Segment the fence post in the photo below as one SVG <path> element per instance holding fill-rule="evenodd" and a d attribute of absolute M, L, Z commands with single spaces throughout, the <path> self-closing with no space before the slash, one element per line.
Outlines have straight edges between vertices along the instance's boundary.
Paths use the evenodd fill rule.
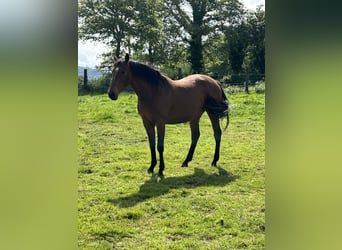
<path fill-rule="evenodd" d="M 245 93 L 249 93 L 248 85 L 249 83 L 249 67 L 247 67 L 246 70 L 245 86 Z"/>
<path fill-rule="evenodd" d="M 84 81 L 83 85 L 84 89 L 86 89 L 87 91 L 88 87 L 88 82 L 87 69 L 84 69 Z"/>

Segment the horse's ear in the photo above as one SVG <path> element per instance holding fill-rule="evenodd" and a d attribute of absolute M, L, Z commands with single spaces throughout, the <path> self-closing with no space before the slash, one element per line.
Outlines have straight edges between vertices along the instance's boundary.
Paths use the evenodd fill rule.
<path fill-rule="evenodd" d="M 125 56 L 125 61 L 128 62 L 129 60 L 129 54 L 127 52 Z"/>

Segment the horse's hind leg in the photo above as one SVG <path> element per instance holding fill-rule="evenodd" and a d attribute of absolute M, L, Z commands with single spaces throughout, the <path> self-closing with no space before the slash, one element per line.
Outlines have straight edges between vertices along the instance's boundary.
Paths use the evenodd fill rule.
<path fill-rule="evenodd" d="M 212 162 L 212 166 L 216 166 L 217 162 L 219 159 L 220 152 L 220 148 L 221 136 L 222 132 L 220 127 L 219 118 L 218 116 L 211 114 L 208 113 L 210 119 L 212 124 L 212 127 L 214 132 L 215 142 L 216 142 L 215 149 L 214 157 Z"/>
<path fill-rule="evenodd" d="M 182 167 L 187 167 L 189 162 L 192 160 L 193 156 L 198 140 L 200 136 L 199 123 L 199 119 L 194 120 L 196 121 L 191 121 L 190 123 L 192 139 L 188 154 L 185 160 L 182 164 Z"/>

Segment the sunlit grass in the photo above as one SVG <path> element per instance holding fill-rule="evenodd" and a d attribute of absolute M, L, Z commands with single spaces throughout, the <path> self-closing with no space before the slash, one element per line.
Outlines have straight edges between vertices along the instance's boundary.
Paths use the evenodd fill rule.
<path fill-rule="evenodd" d="M 180 168 L 190 145 L 190 129 L 188 124 L 167 125 L 166 129 L 164 157 L 165 161 L 165 179 L 161 180 L 146 174 L 150 159 L 147 137 L 140 118 L 136 110 L 137 98 L 133 93 L 123 93 L 115 103 L 105 95 L 87 96 L 79 96 L 79 130 L 78 134 L 79 162 L 79 249 L 246 249 L 263 249 L 265 244 L 265 178 L 264 159 L 265 147 L 264 128 L 265 110 L 264 93 L 257 94 L 252 90 L 250 95 L 237 91 L 228 95 L 232 106 L 229 129 L 222 134 L 221 155 L 217 168 L 210 167 L 215 145 L 209 117 L 204 113 L 200 122 L 201 135 L 193 159 L 188 168 Z"/>

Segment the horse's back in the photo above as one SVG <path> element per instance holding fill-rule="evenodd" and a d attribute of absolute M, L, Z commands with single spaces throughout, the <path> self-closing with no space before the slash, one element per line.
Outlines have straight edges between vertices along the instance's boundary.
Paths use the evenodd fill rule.
<path fill-rule="evenodd" d="M 179 80 L 173 81 L 173 84 L 176 89 L 178 88 L 181 92 L 186 92 L 187 96 L 191 95 L 195 95 L 202 96 L 205 98 L 208 96 L 218 100 L 222 98 L 222 93 L 220 85 L 218 81 L 209 76 L 201 74 L 194 74 L 183 78 Z"/>

